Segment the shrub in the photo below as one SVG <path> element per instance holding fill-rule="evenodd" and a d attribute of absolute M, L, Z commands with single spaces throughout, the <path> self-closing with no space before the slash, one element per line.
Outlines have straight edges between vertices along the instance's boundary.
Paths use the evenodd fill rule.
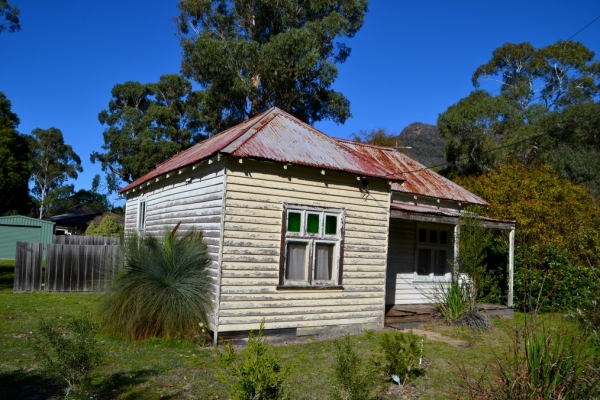
<path fill-rule="evenodd" d="M 444 320 L 450 324 L 465 326 L 474 329 L 480 329 L 487 330 L 492 328 L 488 318 L 477 306 L 473 299 L 472 291 L 473 283 L 465 278 L 458 281 L 454 280 L 448 283 L 440 283 L 438 287 L 434 292 L 431 298 L 435 304 L 435 309 Z"/>
<path fill-rule="evenodd" d="M 506 164 L 496 170 L 477 177 L 461 177 L 456 179 L 457 183 L 490 202 L 486 215 L 495 218 L 517 220 L 515 243 L 515 299 L 523 302 L 514 304 L 522 306 L 532 304 L 540 293 L 541 279 L 546 279 L 541 295 L 549 300 L 545 304 L 554 304 L 554 311 L 573 307 L 573 297 L 583 289 L 589 272 L 600 267 L 600 208 L 583 186 L 561 178 L 548 165 L 537 168 L 526 168 L 516 164 Z M 501 243 L 498 250 L 507 254 L 507 232 L 498 237 Z"/>
<path fill-rule="evenodd" d="M 66 396 L 79 384 L 88 382 L 94 370 L 101 362 L 101 352 L 96 337 L 99 327 L 89 319 L 89 315 L 85 314 L 83 316 L 70 318 L 66 320 L 58 319 L 41 319 L 39 329 L 33 337 L 32 346 L 34 353 L 41 361 L 48 372 L 66 381 L 68 385 Z"/>
<path fill-rule="evenodd" d="M 85 234 L 87 236 L 95 236 L 114 237 L 118 237 L 122 235 L 124 231 L 123 225 L 119 224 L 117 220 L 114 216 L 107 216 L 102 219 L 99 225 L 97 225 L 93 222 L 87 227 Z"/>
<path fill-rule="evenodd" d="M 352 338 L 348 335 L 341 339 L 334 341 L 335 353 L 335 357 L 333 369 L 333 381 L 331 397 L 335 399 L 358 400 L 364 400 L 372 398 L 376 387 L 377 373 L 373 363 L 362 359 L 354 349 Z"/>
<path fill-rule="evenodd" d="M 160 237 L 152 236 L 139 237 L 135 235 L 126 238 L 123 249 L 123 266 L 112 279 L 100 309 L 106 329 L 109 333 L 138 340 L 154 337 L 164 337 L 170 339 L 177 339 L 197 336 L 199 322 L 208 327 L 207 314 L 211 308 L 211 281 L 206 267 L 210 261 L 202 233 L 193 230 L 182 234 L 172 232 Z"/>
<path fill-rule="evenodd" d="M 412 333 L 412 331 L 407 333 L 394 331 L 395 332 L 385 332 L 380 335 L 378 339 L 378 343 L 383 356 L 383 362 L 382 366 L 383 372 L 389 376 L 393 375 L 397 375 L 401 382 L 405 382 L 408 378 L 419 375 L 421 371 L 419 363 L 422 338 Z"/>
<path fill-rule="evenodd" d="M 516 330 L 510 349 L 505 355 L 498 358 L 492 369 L 493 383 L 486 383 L 483 376 L 475 382 L 470 380 L 465 367 L 459 367 L 459 372 L 469 398 L 474 399 L 486 398 L 493 399 L 582 399 L 595 398 L 598 394 L 599 376 L 596 357 L 597 348 L 589 335 L 578 332 L 570 332 L 563 329 L 548 330 L 544 328 L 533 329 L 530 325 L 521 330 Z"/>
<path fill-rule="evenodd" d="M 303 355 L 293 363 L 285 367 L 282 366 L 277 352 L 270 349 L 267 339 L 263 337 L 264 319 L 256 336 L 253 331 L 249 332 L 247 347 L 238 354 L 230 343 L 225 343 L 223 351 L 215 347 L 217 357 L 223 369 L 236 380 L 233 386 L 234 393 L 233 400 L 273 400 L 286 398 L 283 389 L 282 384 L 295 366 L 301 359 Z M 222 380 L 227 381 L 227 376 L 222 375 Z"/>

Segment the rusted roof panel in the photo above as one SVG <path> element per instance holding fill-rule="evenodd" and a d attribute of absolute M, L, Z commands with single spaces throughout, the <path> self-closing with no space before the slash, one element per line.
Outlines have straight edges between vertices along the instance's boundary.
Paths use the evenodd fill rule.
<path fill-rule="evenodd" d="M 394 201 L 390 203 L 390 210 L 397 210 L 412 213 L 424 214 L 458 218 L 462 215 L 459 210 L 442 207 L 418 204 L 412 204 L 410 203 Z M 486 221 L 511 225 L 514 227 L 517 221 L 512 220 L 506 220 L 480 216 L 479 219 Z"/>
<path fill-rule="evenodd" d="M 405 180 L 404 184 L 392 183 L 392 190 L 400 192 L 425 196 L 438 199 L 443 199 L 482 205 L 489 205 L 486 201 L 440 175 L 395 149 L 387 147 L 377 146 L 338 139 L 338 141 L 373 159 L 387 168 L 405 176 Z"/>
<path fill-rule="evenodd" d="M 401 182 L 405 177 L 396 170 L 387 167 L 319 131 L 277 108 L 273 108 L 261 114 L 204 141 L 180 153 L 160 164 L 152 171 L 120 190 L 122 192 L 129 190 L 162 175 L 199 162 L 218 153 L 245 158 L 255 158 L 354 173 L 363 176 L 386 178 L 391 181 Z"/>

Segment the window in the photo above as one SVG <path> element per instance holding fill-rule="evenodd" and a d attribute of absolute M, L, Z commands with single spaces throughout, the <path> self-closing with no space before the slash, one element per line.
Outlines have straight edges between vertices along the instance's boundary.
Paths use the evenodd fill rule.
<path fill-rule="evenodd" d="M 419 225 L 417 228 L 417 234 L 415 276 L 416 279 L 434 279 L 447 278 L 450 273 L 450 265 L 449 260 L 452 256 L 451 227 L 445 228 L 439 225 L 435 226 L 427 226 Z"/>
<path fill-rule="evenodd" d="M 138 226 L 138 231 L 142 232 L 145 230 L 146 216 L 146 200 L 147 199 L 143 198 L 139 200 L 138 209 L 138 221 L 137 228 Z"/>
<path fill-rule="evenodd" d="M 336 209 L 328 209 L 294 206 L 286 206 L 284 210 L 280 275 L 280 286 L 289 287 L 318 287 L 337 286 L 341 284 L 341 257 L 343 246 L 343 240 L 342 236 L 344 219 L 342 210 Z"/>

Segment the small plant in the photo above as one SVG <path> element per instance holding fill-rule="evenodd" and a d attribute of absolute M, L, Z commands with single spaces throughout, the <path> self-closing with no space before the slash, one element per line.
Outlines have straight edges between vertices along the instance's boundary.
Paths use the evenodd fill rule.
<path fill-rule="evenodd" d="M 598 397 L 599 375 L 596 357 L 597 348 L 590 336 L 579 332 L 568 332 L 563 329 L 550 331 L 544 328 L 533 329 L 530 325 L 521 330 L 516 330 L 509 352 L 498 358 L 492 369 L 492 382 L 486 382 L 485 373 L 476 381 L 469 379 L 466 368 L 459 366 L 459 375 L 470 399 L 534 399 L 589 399 Z"/>
<path fill-rule="evenodd" d="M 334 341 L 335 351 L 334 371 L 333 374 L 334 382 L 332 396 L 333 399 L 358 400 L 365 400 L 373 397 L 373 392 L 376 387 L 377 373 L 372 362 L 363 360 L 354 349 L 352 338 L 348 335 L 342 339 Z"/>
<path fill-rule="evenodd" d="M 212 282 L 207 269 L 210 258 L 201 232 L 191 230 L 182 234 L 177 234 L 175 229 L 161 237 L 148 235 L 141 237 L 134 235 L 126 238 L 123 249 L 123 266 L 113 278 L 100 309 L 106 332 L 136 340 L 141 340 L 152 337 L 163 337 L 170 339 L 192 338 L 198 335 L 198 322 L 208 327 L 207 314 L 211 308 L 211 288 Z"/>
<path fill-rule="evenodd" d="M 101 353 L 96 336 L 100 327 L 92 322 L 88 314 L 66 320 L 58 319 L 41 319 L 38 331 L 33 337 L 32 346 L 34 353 L 41 361 L 48 372 L 59 377 L 67 382 L 68 386 L 66 396 L 79 384 L 88 382 L 95 368 L 101 364 Z"/>
<path fill-rule="evenodd" d="M 409 378 L 420 375 L 422 371 L 420 367 L 421 344 L 422 338 L 410 332 L 384 332 L 378 337 L 378 342 L 383 358 L 382 368 L 384 373 L 388 376 L 397 376 L 399 380 L 399 384 L 404 384 Z"/>
<path fill-rule="evenodd" d="M 265 322 L 263 318 L 257 336 L 253 331 L 249 332 L 247 347 L 238 354 L 230 343 L 225 343 L 222 352 L 215 346 L 217 357 L 222 367 L 235 381 L 233 388 L 234 392 L 233 399 L 238 400 L 273 400 L 286 398 L 282 385 L 284 381 L 291 373 L 296 364 L 302 359 L 303 355 L 290 365 L 282 367 L 278 354 L 270 348 L 267 339 L 263 338 L 263 334 Z M 226 375 L 220 377 L 225 381 L 229 380 Z"/>
<path fill-rule="evenodd" d="M 468 285 L 463 283 L 453 281 L 448 283 L 440 283 L 438 290 L 435 294 L 436 299 L 436 308 L 443 318 L 447 320 L 450 323 L 457 323 L 470 308 L 470 297 Z"/>

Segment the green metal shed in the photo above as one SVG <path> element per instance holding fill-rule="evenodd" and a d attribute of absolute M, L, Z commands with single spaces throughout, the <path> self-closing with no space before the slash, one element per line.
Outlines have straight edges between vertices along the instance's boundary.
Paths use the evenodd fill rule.
<path fill-rule="evenodd" d="M 54 231 L 54 222 L 47 221 L 18 215 L 12 216 L 0 217 L 0 259 L 15 259 L 16 242 L 36 242 L 43 243 L 44 247 L 52 242 Z"/>

